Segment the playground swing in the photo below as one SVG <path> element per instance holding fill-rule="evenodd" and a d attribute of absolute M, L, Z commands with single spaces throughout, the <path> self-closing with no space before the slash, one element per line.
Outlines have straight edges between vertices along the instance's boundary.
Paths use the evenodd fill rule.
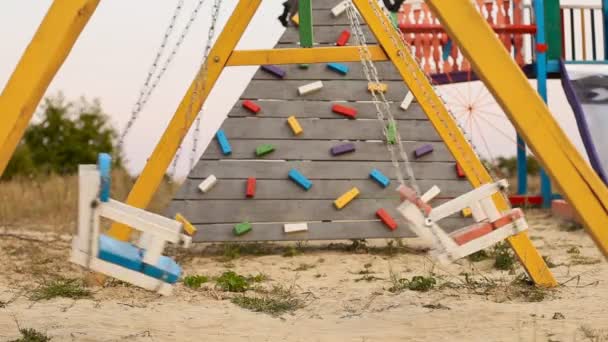
<path fill-rule="evenodd" d="M 70 261 L 89 269 L 164 295 L 170 295 L 175 282 L 179 279 L 181 272 L 179 265 L 169 257 L 162 255 L 166 243 L 182 244 L 184 248 L 188 248 L 192 241 L 191 236 L 196 230 L 186 221 L 180 218 L 180 222 L 121 203 L 110 198 L 111 168 L 111 157 L 107 154 L 99 154 L 98 165 L 79 165 L 79 211 L 78 231 L 73 240 Z M 102 217 L 131 226 L 142 233 L 136 244 L 116 240 L 100 232 L 100 221 Z"/>
<path fill-rule="evenodd" d="M 526 230 L 528 226 L 520 209 L 510 209 L 504 212 L 498 210 L 492 198 L 495 194 L 503 196 L 508 184 L 506 180 L 501 180 L 494 183 L 486 184 L 434 208 L 428 204 L 441 190 L 436 186 L 423 195 L 419 196 L 419 188 L 408 156 L 403 147 L 398 128 L 391 133 L 396 135 L 394 144 L 390 144 L 388 127 L 396 127 L 397 123 L 391 111 L 390 106 L 382 91 L 377 91 L 378 87 L 369 87 L 377 110 L 378 118 L 386 139 L 386 144 L 400 184 L 398 189 L 404 202 L 397 208 L 410 224 L 410 228 L 420 237 L 432 245 L 431 255 L 440 262 L 446 264 L 467 256 Z M 373 63 L 356 11 L 351 3 L 347 10 L 352 32 L 359 49 L 364 72 L 369 83 L 379 85 L 378 72 Z M 453 214 L 462 212 L 466 208 L 470 208 L 475 224 L 457 230 L 449 235 L 443 231 L 437 222 Z M 405 186 L 397 155 L 401 158 L 409 180 L 413 188 Z M 383 23 L 386 30 L 396 29 Z M 399 154 L 393 149 L 396 144 Z M 403 47 L 395 42 L 397 48 Z"/>
<path fill-rule="evenodd" d="M 166 243 L 180 244 L 185 248 L 189 248 L 192 242 L 191 236 L 197 231 L 184 217 L 178 214 L 174 220 L 110 199 L 111 167 L 111 155 L 100 153 L 97 165 L 79 165 L 79 214 L 78 233 L 73 240 L 70 261 L 92 270 L 164 295 L 171 295 L 174 283 L 180 278 L 181 268 L 173 259 L 162 255 Z M 176 43 L 164 62 L 160 72 L 156 74 L 161 58 L 183 5 L 183 1 L 179 1 L 145 81 L 139 93 L 139 97 L 134 106 L 127 124 L 120 137 L 118 147 L 122 146 L 126 137 L 179 49 L 205 0 L 200 0 L 194 10 Z M 138 240 L 135 244 L 117 240 L 100 232 L 100 221 L 102 217 L 131 227 L 141 232 Z M 221 0 L 215 0 L 211 26 L 209 32 L 204 62 L 210 49 L 221 2 Z M 196 153 L 197 148 L 193 147 L 192 154 Z M 178 159 L 176 155 L 174 166 Z"/>

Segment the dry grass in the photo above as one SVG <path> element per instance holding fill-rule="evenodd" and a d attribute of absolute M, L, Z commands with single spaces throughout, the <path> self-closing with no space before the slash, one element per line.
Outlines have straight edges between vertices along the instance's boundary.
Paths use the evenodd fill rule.
<path fill-rule="evenodd" d="M 51 229 L 60 232 L 69 232 L 73 231 L 77 216 L 78 184 L 78 175 L 61 176 L 53 175 L 34 178 L 17 177 L 9 181 L 0 182 L 0 226 L 21 226 L 25 225 L 43 230 Z M 124 170 L 114 170 L 112 180 L 112 197 L 118 200 L 124 200 L 135 181 Z M 148 209 L 158 213 L 162 212 L 180 185 L 164 181 L 161 185 Z"/>

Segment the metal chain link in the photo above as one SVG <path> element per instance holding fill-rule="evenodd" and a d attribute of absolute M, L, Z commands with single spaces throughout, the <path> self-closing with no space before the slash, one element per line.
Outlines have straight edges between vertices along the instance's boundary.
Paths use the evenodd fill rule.
<path fill-rule="evenodd" d="M 372 89 L 371 91 L 379 122 L 383 133 L 387 142 L 386 146 L 390 154 L 392 163 L 395 168 L 396 175 L 400 184 L 404 184 L 404 178 L 401 169 L 398 157 L 402 159 L 409 181 L 416 192 L 420 193 L 420 189 L 418 185 L 408 156 L 403 146 L 399 130 L 395 128 L 396 139 L 398 150 L 398 156 L 393 144 L 388 143 L 388 125 L 398 126 L 390 109 L 390 105 L 383 92 Z M 380 84 L 378 72 L 372 60 L 357 12 L 351 2 L 347 9 L 347 14 L 349 18 L 351 30 L 358 46 L 364 73 L 368 81 L 377 85 Z"/>
<path fill-rule="evenodd" d="M 413 52 L 413 47 L 406 41 L 404 37 L 391 23 L 384 20 L 381 18 L 388 18 L 388 14 L 385 9 L 373 3 L 373 0 L 367 0 L 374 11 L 374 13 L 383 26 L 385 31 L 393 43 L 394 47 L 398 49 L 398 56 L 402 58 L 415 80 L 420 85 L 419 89 L 423 90 L 425 98 L 428 100 L 436 114 L 436 116 L 446 129 L 452 141 L 461 151 L 466 163 L 472 166 L 474 161 L 467 157 L 468 153 L 464 153 L 465 149 L 449 127 L 448 123 L 441 117 L 439 109 L 434 106 L 429 94 L 425 92 L 421 82 L 416 76 L 416 72 L 423 69 L 421 68 L 422 62 L 417 58 Z M 453 122 L 457 125 L 461 135 L 465 138 L 471 148 L 477 160 L 481 160 L 479 152 L 472 139 L 466 132 L 460 124 L 451 110 L 450 110 L 438 89 L 434 84 L 431 77 L 426 73 L 422 72 L 428 82 L 431 86 L 434 92 L 442 102 L 443 106 L 451 117 Z M 498 177 L 492 168 L 488 168 L 482 165 L 488 172 L 492 181 L 496 181 Z M 412 65 L 405 57 L 405 49 L 409 49 L 410 55 L 417 65 Z M 510 208 L 508 197 L 504 190 L 500 192 L 508 208 Z M 476 167 L 471 167 L 477 179 L 481 180 L 483 178 Z M 396 40 L 395 36 L 400 38 Z"/>
<path fill-rule="evenodd" d="M 420 189 L 418 185 L 406 151 L 404 150 L 398 128 L 395 120 L 390 109 L 390 104 L 386 99 L 383 92 L 377 92 L 373 88 L 371 91 L 377 111 L 377 117 L 387 142 L 386 144 L 391 156 L 391 160 L 396 172 L 399 182 L 404 185 L 404 181 L 397 155 L 392 144 L 388 143 L 388 134 L 386 122 L 395 125 L 396 139 L 398 142 L 399 154 L 404 162 L 405 168 L 411 184 L 415 191 L 420 194 Z M 354 33 L 355 41 L 359 47 L 359 51 L 364 72 L 368 81 L 376 84 L 380 84 L 378 76 L 378 72 L 371 58 L 371 54 L 367 45 L 365 37 L 356 11 L 351 1 L 347 9 L 347 14 L 349 18 L 351 29 Z M 447 248 L 443 243 L 436 231 L 437 227 L 433 225 L 429 228 L 433 239 L 432 243 L 435 250 L 441 253 L 447 253 Z M 381 99 L 377 99 L 379 94 Z"/>
<path fill-rule="evenodd" d="M 199 0 L 196 5 L 189 18 L 178 39 L 162 64 L 161 70 L 157 73 L 161 58 L 165 51 L 170 38 L 176 25 L 177 20 L 184 4 L 184 0 L 180 0 L 177 5 L 160 45 L 146 78 L 139 92 L 139 96 L 131 111 L 131 116 L 121 134 L 119 138 L 117 151 L 121 150 L 125 140 L 151 96 L 169 67 L 189 32 L 198 15 L 200 9 L 206 0 Z"/>
<path fill-rule="evenodd" d="M 416 77 L 417 71 L 421 69 L 421 61 L 417 59 L 413 53 L 408 54 L 413 58 L 417 65 L 414 65 L 405 58 L 405 49 L 412 51 L 412 48 L 403 37 L 394 27 L 382 19 L 382 14 L 386 15 L 386 11 L 373 2 L 373 0 L 368 0 L 376 16 L 382 24 L 385 31 L 390 38 L 395 48 L 398 48 L 398 56 L 402 58 L 411 73 L 423 92 L 423 96 L 427 99 L 440 122 L 441 122 L 449 133 L 448 134 L 456 147 L 462 152 L 466 149 L 459 141 L 449 127 L 448 123 L 440 116 L 440 108 L 435 107 L 431 99 L 431 95 L 425 91 L 421 80 Z M 433 82 L 428 74 L 423 73 L 427 81 L 431 86 L 434 92 L 442 102 L 448 113 L 456 124 L 462 134 L 473 149 L 476 156 L 479 160 L 478 149 L 473 145 L 472 141 L 464 131 L 449 108 L 448 108 L 438 90 L 433 84 Z M 464 160 L 467 164 L 472 165 L 473 161 L 468 156 L 468 154 L 462 153 Z M 477 178 L 483 179 L 475 167 L 471 167 Z M 492 174 L 490 169 L 491 178 L 495 178 Z"/>
<path fill-rule="evenodd" d="M 215 31 L 220 8 L 221 6 L 222 0 L 214 0 L 214 2 L 210 27 L 208 33 L 208 39 L 205 47 L 203 59 L 195 80 L 195 85 L 190 98 L 188 109 L 186 113 L 183 129 L 182 142 L 188 130 L 188 122 L 191 122 L 192 113 L 194 112 L 194 104 L 200 93 L 205 91 L 205 86 L 207 74 L 208 57 L 213 43 L 212 39 L 215 34 Z M 169 173 L 171 179 L 174 178 L 179 160 L 180 159 L 182 147 L 180 141 L 180 145 L 177 150 L 172 165 L 171 170 Z M 197 126 L 199 127 L 194 134 L 197 136 L 200 131 L 200 120 Z M 195 163 L 192 156 L 191 158 L 191 164 Z M 193 147 L 193 154 L 197 152 Z M 198 137 L 197 138 L 196 145 L 198 142 Z M 198 115 L 199 113 L 194 114 Z"/>
<path fill-rule="evenodd" d="M 195 159 L 198 151 L 198 142 L 200 135 L 201 118 L 202 112 L 202 108 L 197 116 L 195 126 L 195 130 L 192 136 L 193 138 L 191 156 L 190 154 L 189 170 L 193 169 L 195 163 Z M 207 44 L 204 55 L 205 55 L 205 60 L 207 60 L 212 44 L 209 43 L 212 42 L 215 35 L 216 23 L 219 13 L 221 6 L 221 0 L 215 0 L 214 5 L 212 24 L 208 33 Z"/>

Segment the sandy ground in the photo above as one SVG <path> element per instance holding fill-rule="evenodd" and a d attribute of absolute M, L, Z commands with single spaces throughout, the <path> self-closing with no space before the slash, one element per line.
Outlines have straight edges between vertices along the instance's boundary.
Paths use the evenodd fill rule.
<path fill-rule="evenodd" d="M 411 248 L 401 248 L 398 253 L 390 255 L 387 248 L 349 249 L 347 245 L 300 245 L 302 253 L 292 257 L 284 257 L 281 252 L 285 246 L 274 246 L 270 255 L 244 255 L 232 260 L 221 257 L 221 246 L 203 246 L 186 254 L 178 254 L 186 273 L 216 276 L 229 269 L 244 275 L 264 274 L 269 278 L 259 286 L 268 288 L 274 285 L 291 286 L 303 304 L 303 308 L 278 316 L 253 312 L 233 304 L 229 299 L 233 294 L 217 291 L 211 283 L 198 290 L 192 290 L 179 283 L 173 297 L 162 297 L 137 288 L 114 282 L 104 288 L 93 288 L 93 299 L 57 299 L 34 301 L 27 298 L 33 289 L 57 277 L 85 278 L 86 271 L 67 262 L 69 236 L 20 230 L 16 238 L 14 230 L 0 230 L 0 340 L 11 340 L 20 337 L 18 328 L 32 328 L 45 333 L 56 341 L 422 341 L 608 341 L 608 266 L 583 230 L 567 231 L 565 225 L 540 212 L 527 215 L 532 227 L 531 236 L 543 255 L 548 256 L 554 265 L 552 270 L 562 286 L 554 290 L 541 290 L 513 281 L 524 272 L 518 265 L 513 271 L 494 270 L 492 259 L 473 263 L 464 259 L 446 268 L 435 265 L 424 253 L 404 252 Z M 417 275 L 433 275 L 438 281 L 437 287 L 427 292 L 406 290 L 394 293 L 387 290 L 392 286 L 391 275 L 407 278 Z"/>

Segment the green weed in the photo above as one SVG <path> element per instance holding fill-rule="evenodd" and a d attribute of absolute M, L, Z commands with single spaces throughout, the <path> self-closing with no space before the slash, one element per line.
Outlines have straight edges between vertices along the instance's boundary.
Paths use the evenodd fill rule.
<path fill-rule="evenodd" d="M 47 300 L 58 297 L 77 299 L 87 298 L 91 298 L 91 292 L 85 288 L 82 281 L 78 279 L 58 279 L 46 284 L 44 284 L 32 291 L 30 298 L 32 301 Z"/>
<path fill-rule="evenodd" d="M 248 279 L 244 276 L 238 274 L 232 271 L 228 271 L 223 273 L 220 277 L 216 278 L 216 286 L 224 291 L 233 292 L 244 292 L 249 289 L 250 283 Z"/>
<path fill-rule="evenodd" d="M 413 291 L 426 292 L 434 288 L 437 283 L 437 281 L 434 277 L 430 276 L 427 277 L 423 276 L 413 276 L 411 279 L 401 278 L 395 273 L 391 269 L 389 272 L 392 285 L 388 290 L 389 292 L 396 293 L 401 292 L 406 289 Z"/>
<path fill-rule="evenodd" d="M 46 342 L 51 341 L 51 338 L 46 335 L 46 334 L 39 332 L 34 329 L 26 328 L 28 329 L 18 329 L 22 336 L 18 339 L 10 341 L 12 342 Z"/>
<path fill-rule="evenodd" d="M 209 281 L 209 277 L 202 275 L 191 275 L 184 277 L 183 281 L 184 285 L 192 289 L 196 289 L 200 288 L 203 284 L 208 282 Z"/>
<path fill-rule="evenodd" d="M 232 271 L 227 271 L 220 276 L 215 279 L 217 287 L 224 291 L 231 292 L 244 292 L 251 288 L 251 284 L 262 282 L 267 280 L 267 276 L 261 273 L 257 275 L 253 276 L 247 276 L 240 275 Z"/>
<path fill-rule="evenodd" d="M 237 296 L 231 299 L 231 302 L 243 308 L 256 312 L 261 312 L 275 316 L 278 316 L 287 312 L 294 311 L 303 306 L 302 302 L 295 294 L 291 288 L 285 288 L 281 286 L 275 286 L 273 289 L 259 296 L 249 296 L 243 295 Z"/>
<path fill-rule="evenodd" d="M 477 262 L 485 260 L 490 258 L 491 256 L 484 250 L 480 250 L 468 256 L 468 259 L 472 262 Z"/>
<path fill-rule="evenodd" d="M 293 257 L 298 255 L 302 253 L 301 252 L 296 246 L 291 246 L 291 245 L 286 247 L 282 255 L 284 256 L 282 257 Z"/>
<path fill-rule="evenodd" d="M 494 250 L 495 259 L 494 268 L 501 270 L 513 270 L 515 263 L 515 258 L 512 251 L 507 243 L 502 242 L 495 245 Z"/>

